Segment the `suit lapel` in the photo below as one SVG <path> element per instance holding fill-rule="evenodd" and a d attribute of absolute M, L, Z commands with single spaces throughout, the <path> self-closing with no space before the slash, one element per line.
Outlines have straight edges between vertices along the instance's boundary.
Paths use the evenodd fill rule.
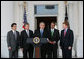
<path fill-rule="evenodd" d="M 13 31 L 11 29 L 11 33 L 13 36 Z"/>
<path fill-rule="evenodd" d="M 12 29 L 11 31 L 11 35 L 13 39 L 15 39 Z"/>
<path fill-rule="evenodd" d="M 49 31 L 50 33 L 50 37 L 51 35 L 51 29 Z"/>
<path fill-rule="evenodd" d="M 29 29 L 29 38 L 31 35 L 31 33 Z"/>
<path fill-rule="evenodd" d="M 68 34 L 69 29 L 68 28 L 65 36 L 69 35 Z"/>
<path fill-rule="evenodd" d="M 44 31 L 46 30 L 43 30 L 43 34 L 42 37 L 44 37 L 45 32 Z"/>
<path fill-rule="evenodd" d="M 28 37 L 26 30 L 24 31 L 27 37 Z"/>
<path fill-rule="evenodd" d="M 62 34 L 63 36 L 64 38 L 64 29 Z"/>
<path fill-rule="evenodd" d="M 39 37 L 41 37 L 40 28 L 38 31 Z"/>
<path fill-rule="evenodd" d="M 53 37 L 55 34 L 55 30 L 54 28 Z"/>

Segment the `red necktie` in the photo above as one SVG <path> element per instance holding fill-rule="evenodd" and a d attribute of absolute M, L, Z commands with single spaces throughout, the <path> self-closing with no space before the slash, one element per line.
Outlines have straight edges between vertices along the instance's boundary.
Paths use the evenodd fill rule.
<path fill-rule="evenodd" d="M 66 34 L 66 29 L 64 32 L 64 38 Z"/>

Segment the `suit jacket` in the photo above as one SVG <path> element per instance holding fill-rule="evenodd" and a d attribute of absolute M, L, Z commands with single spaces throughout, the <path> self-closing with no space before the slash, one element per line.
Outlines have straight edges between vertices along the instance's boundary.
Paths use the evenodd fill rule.
<path fill-rule="evenodd" d="M 12 30 L 8 32 L 7 35 L 7 41 L 8 47 L 11 47 L 13 52 L 14 50 L 18 49 L 19 45 L 19 38 L 20 40 L 19 36 L 19 32 L 17 31 L 16 30 L 17 38 L 16 40 L 14 36 L 14 35 Z"/>
<path fill-rule="evenodd" d="M 68 47 L 71 46 L 72 48 L 74 39 L 73 31 L 71 29 L 67 29 L 66 35 L 64 37 L 64 30 L 61 31 L 61 35 L 60 42 L 60 46 L 64 47 Z"/>
<path fill-rule="evenodd" d="M 51 36 L 51 30 L 50 28 L 48 33 L 49 35 L 49 40 L 52 41 L 56 41 L 56 44 L 54 44 L 58 47 L 59 35 L 59 30 L 55 29 L 54 30 L 53 36 Z M 53 46 L 51 43 L 49 46 Z"/>
<path fill-rule="evenodd" d="M 26 42 L 27 38 L 34 38 L 33 37 L 33 31 L 29 30 L 29 37 L 28 36 L 26 32 L 26 30 L 23 30 L 21 33 L 21 45 L 20 43 L 22 49 L 23 48 L 27 48 L 32 44 L 27 44 Z"/>
<path fill-rule="evenodd" d="M 44 38 L 48 38 L 48 32 L 45 28 L 43 32 L 43 36 L 41 37 L 40 29 L 36 29 L 38 30 L 35 30 L 34 35 L 34 37 Z M 42 44 L 41 48 L 42 47 L 44 47 L 44 48 L 48 46 L 46 44 Z"/>
<path fill-rule="evenodd" d="M 44 38 L 48 38 L 48 31 L 45 29 L 44 28 L 43 35 L 42 37 L 41 36 L 40 29 L 37 29 L 36 31 L 35 29 L 34 36 L 35 37 Z"/>

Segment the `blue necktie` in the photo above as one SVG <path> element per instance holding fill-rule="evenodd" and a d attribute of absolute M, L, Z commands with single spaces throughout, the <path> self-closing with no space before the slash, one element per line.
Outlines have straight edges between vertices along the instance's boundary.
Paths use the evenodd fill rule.
<path fill-rule="evenodd" d="M 43 30 L 40 30 L 41 36 L 42 38 L 43 34 Z"/>

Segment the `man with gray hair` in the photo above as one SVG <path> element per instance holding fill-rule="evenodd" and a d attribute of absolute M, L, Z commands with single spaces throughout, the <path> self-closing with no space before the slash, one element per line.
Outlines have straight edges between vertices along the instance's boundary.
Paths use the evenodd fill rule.
<path fill-rule="evenodd" d="M 48 34 L 46 33 L 48 33 L 46 29 L 45 28 L 45 23 L 44 22 L 40 22 L 39 27 L 41 28 L 36 30 L 35 29 L 34 36 L 35 37 L 44 38 L 48 38 Z M 43 44 L 40 49 L 41 53 L 41 58 L 46 58 L 47 51 L 48 47 L 47 49 L 47 44 Z"/>

